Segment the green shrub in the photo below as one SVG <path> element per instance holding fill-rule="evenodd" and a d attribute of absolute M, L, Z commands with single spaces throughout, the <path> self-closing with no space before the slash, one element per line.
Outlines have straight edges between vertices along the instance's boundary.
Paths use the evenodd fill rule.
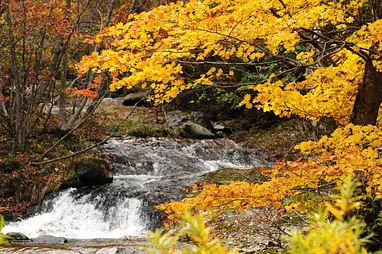
<path fill-rule="evenodd" d="M 0 216 L 0 248 L 5 245 L 9 245 L 9 242 L 7 240 L 13 239 L 11 237 L 2 233 L 2 230 L 4 226 L 4 218 L 1 214 Z"/>
<path fill-rule="evenodd" d="M 360 200 L 363 196 L 354 196 L 356 189 L 356 182 L 347 177 L 341 189 L 340 195 L 332 196 L 334 203 L 327 203 L 324 211 L 313 214 L 308 232 L 305 234 L 302 232 L 294 232 L 289 240 L 291 244 L 290 253 L 295 254 L 312 254 L 341 253 L 345 254 L 368 253 L 366 247 L 369 240 L 372 235 L 365 235 L 365 228 L 366 224 L 361 220 L 354 216 L 356 210 L 362 206 Z M 329 220 L 330 217 L 334 219 Z"/>
<path fill-rule="evenodd" d="M 205 227 L 204 221 L 204 217 L 200 215 L 193 216 L 188 212 L 184 213 L 182 220 L 185 229 L 177 234 L 172 234 L 169 232 L 164 233 L 162 229 L 158 229 L 154 232 L 149 232 L 148 237 L 149 241 L 155 246 L 146 249 L 150 254 L 168 254 L 179 253 L 181 248 L 181 253 L 186 254 L 232 254 L 237 252 L 233 250 L 229 251 L 222 245 L 218 239 L 214 239 L 208 227 Z M 179 238 L 184 236 L 188 236 L 190 240 L 190 245 L 186 247 L 180 247 L 178 242 Z"/>

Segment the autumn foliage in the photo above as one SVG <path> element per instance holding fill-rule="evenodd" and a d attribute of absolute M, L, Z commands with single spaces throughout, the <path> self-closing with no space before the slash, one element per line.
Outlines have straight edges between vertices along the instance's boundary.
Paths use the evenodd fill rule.
<path fill-rule="evenodd" d="M 325 185 L 329 183 L 341 183 L 343 177 L 347 175 L 364 180 L 367 184 L 365 188 L 366 194 L 378 200 L 382 198 L 382 181 L 381 177 L 382 163 L 378 150 L 382 141 L 382 132 L 377 127 L 349 125 L 338 129 L 329 137 L 325 136 L 317 142 L 304 142 L 295 147 L 302 152 L 310 156 L 296 161 L 288 162 L 283 161 L 279 162 L 270 170 L 264 169 L 262 174 L 270 176 L 272 180 L 259 184 L 255 184 L 244 182 L 235 182 L 228 185 L 207 185 L 199 192 L 192 193 L 185 199 L 179 202 L 171 202 L 157 207 L 166 212 L 170 220 L 178 221 L 184 209 L 200 212 L 206 212 L 213 217 L 224 211 L 234 210 L 240 212 L 245 212 L 252 208 L 272 206 L 281 210 L 306 212 L 320 203 L 319 199 L 307 198 L 296 198 L 304 195 L 306 191 L 319 189 L 321 185 Z M 286 203 L 287 198 L 292 202 Z"/>
<path fill-rule="evenodd" d="M 183 201 L 164 204 L 157 207 L 166 212 L 170 220 L 178 220 L 184 211 L 205 212 L 212 217 L 228 210 L 243 212 L 254 207 L 274 206 L 279 209 L 304 211 L 317 204 L 318 200 L 295 198 L 323 185 L 340 183 L 343 175 L 350 175 L 362 180 L 364 193 L 376 200 L 382 199 L 380 148 L 382 144 L 382 131 L 376 125 L 381 120 L 378 114 L 382 98 L 382 1 L 345 0 L 333 1 L 311 0 L 307 1 L 297 0 L 260 1 L 246 0 L 191 0 L 161 6 L 150 11 L 131 15 L 125 24 L 119 23 L 94 37 L 94 42 L 103 44 L 106 48 L 83 58 L 77 66 L 79 75 L 83 75 L 90 70 L 97 73 L 108 72 L 112 79 L 110 89 L 139 87 L 149 89 L 153 95 L 151 99 L 156 103 L 169 102 L 186 90 L 202 86 L 215 88 L 219 90 L 232 89 L 243 98 L 239 106 L 270 111 L 282 117 L 298 116 L 317 122 L 323 117 L 334 119 L 340 127 L 330 136 L 326 136 L 317 141 L 308 141 L 295 147 L 301 151 L 302 159 L 291 162 L 280 161 L 270 170 L 263 170 L 264 174 L 270 176 L 270 181 L 259 184 L 236 182 L 229 185 L 207 185 L 199 192 L 192 193 Z M 286 205 L 285 200 L 295 200 Z"/>
<path fill-rule="evenodd" d="M 262 173 L 269 177 L 269 181 L 259 184 L 243 182 L 234 182 L 228 185 L 207 185 L 200 189 L 195 188 L 183 201 L 161 204 L 157 208 L 167 213 L 167 224 L 179 220 L 185 210 L 214 217 L 225 211 L 245 212 L 253 208 L 272 206 L 281 212 L 305 212 L 322 205 L 326 199 L 316 190 L 340 184 L 345 174 L 360 180 L 360 192 L 368 197 L 374 214 L 380 213 L 380 201 L 382 197 L 382 161 L 380 149 L 382 145 L 382 132 L 379 126 L 381 119 L 378 115 L 382 98 L 382 3 L 378 1 L 323 1 L 319 0 L 301 1 L 268 1 L 193 0 L 185 2 L 179 2 L 156 8 L 151 11 L 129 16 L 129 22 L 111 27 L 93 39 L 98 43 L 104 43 L 106 50 L 86 57 L 77 65 L 80 76 L 90 70 L 100 73 L 107 71 L 112 78 L 110 89 L 139 87 L 150 89 L 153 95 L 152 100 L 157 103 L 169 102 L 186 90 L 203 86 L 221 90 L 232 89 L 243 98 L 239 106 L 271 111 L 282 117 L 298 116 L 317 122 L 323 117 L 334 119 L 340 127 L 331 134 L 315 141 L 303 142 L 295 147 L 301 152 L 301 159 L 294 161 L 280 161 L 271 169 L 264 169 Z M 369 219 L 368 223 L 377 224 L 377 216 Z"/>
<path fill-rule="evenodd" d="M 98 72 L 108 71 L 114 79 L 109 88 L 113 90 L 123 87 L 150 87 L 154 94 L 153 100 L 158 103 L 171 101 L 180 93 L 197 85 L 212 86 L 222 89 L 233 84 L 243 90 L 248 91 L 241 104 L 249 108 L 255 106 L 282 116 L 298 115 L 316 120 L 323 116 L 329 116 L 344 124 L 349 122 L 359 85 L 363 80 L 365 69 L 365 62 L 372 62 L 372 68 L 379 73 L 381 69 L 380 41 L 381 37 L 381 21 L 369 16 L 372 7 L 365 1 L 336 1 L 330 2 L 317 0 L 307 1 L 211 1 L 195 1 L 181 2 L 156 8 L 151 11 L 129 16 L 131 21 L 125 24 L 121 23 L 96 36 L 95 41 L 105 43 L 108 49 L 84 58 L 78 66 L 80 75 L 91 69 Z M 244 83 L 242 78 L 247 72 L 251 73 L 251 78 Z M 259 69 L 265 66 L 270 70 L 265 73 L 260 73 Z M 197 70 L 190 73 L 190 67 Z"/>

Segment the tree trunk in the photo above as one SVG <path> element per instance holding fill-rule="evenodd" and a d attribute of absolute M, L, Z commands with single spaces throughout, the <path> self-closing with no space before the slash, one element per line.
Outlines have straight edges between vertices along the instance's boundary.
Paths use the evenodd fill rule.
<path fill-rule="evenodd" d="M 66 118 L 66 100 L 65 89 L 67 88 L 66 84 L 67 80 L 68 68 L 68 51 L 69 45 L 65 44 L 65 38 L 62 38 L 62 52 L 63 50 L 62 62 L 61 79 L 59 93 L 59 113 L 60 121 L 59 126 L 63 126 L 65 124 Z M 69 19 L 68 15 L 68 11 L 71 6 L 71 0 L 66 0 L 66 4 L 65 13 L 66 19 Z"/>
<path fill-rule="evenodd" d="M 352 119 L 351 119 L 353 124 L 362 125 L 368 125 L 366 124 L 376 125 L 378 114 L 379 108 L 381 104 L 382 100 L 382 73 L 377 71 L 370 60 L 365 63 L 365 72 L 363 82 L 359 87 L 354 106 L 353 110 Z"/>
<path fill-rule="evenodd" d="M 16 41 L 12 28 L 13 26 L 11 15 L 8 9 L 7 12 L 6 21 L 9 28 L 9 45 L 11 60 L 12 81 L 13 85 L 12 105 L 11 118 L 11 123 L 14 129 L 13 132 L 13 141 L 11 153 L 16 156 L 16 152 L 24 147 L 25 143 L 25 139 L 23 127 L 24 118 L 23 107 L 23 100 L 21 79 L 19 69 L 17 64 Z"/>

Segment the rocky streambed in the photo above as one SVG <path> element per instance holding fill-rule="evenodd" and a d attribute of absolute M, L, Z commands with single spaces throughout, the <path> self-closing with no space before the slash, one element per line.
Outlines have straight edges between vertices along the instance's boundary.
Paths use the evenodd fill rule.
<path fill-rule="evenodd" d="M 171 200 L 181 200 L 184 196 L 183 187 L 190 186 L 202 176 L 226 168 L 242 169 L 252 167 L 270 166 L 271 161 L 259 152 L 245 148 L 227 139 L 203 140 L 199 141 L 158 138 L 149 138 L 145 139 L 117 139 L 111 140 L 102 147 L 101 155 L 112 158 L 113 164 L 114 179 L 112 183 L 91 187 L 73 188 L 50 194 L 37 209 L 34 215 L 26 219 L 6 225 L 2 232 L 22 232 L 33 239 L 46 235 L 52 235 L 58 237 L 66 237 L 68 243 L 45 243 L 37 240 L 22 242 L 4 249 L 0 253 L 143 253 L 142 246 L 146 245 L 145 238 L 147 230 L 154 230 L 162 225 L 162 214 L 155 210 L 152 206 Z"/>
<path fill-rule="evenodd" d="M 145 248 L 148 244 L 146 240 L 137 238 L 136 239 L 130 238 L 125 239 L 85 239 L 70 239 L 65 243 L 42 242 L 37 239 L 33 239 L 33 241 L 23 241 L 13 242 L 12 246 L 0 249 L 0 253 L 26 253 L 30 254 L 45 253 L 62 253 L 69 254 L 73 253 L 92 254 L 135 254 L 146 253 Z"/>

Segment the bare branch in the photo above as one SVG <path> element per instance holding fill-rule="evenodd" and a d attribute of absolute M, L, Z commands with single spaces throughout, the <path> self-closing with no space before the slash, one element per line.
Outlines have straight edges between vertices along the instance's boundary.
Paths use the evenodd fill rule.
<path fill-rule="evenodd" d="M 140 99 L 133 107 L 127 116 L 122 120 L 119 123 L 113 131 L 111 135 L 108 136 L 99 142 L 87 148 L 69 155 L 60 157 L 54 159 L 37 162 L 31 162 L 30 164 L 33 166 L 38 166 L 47 164 L 66 159 L 71 158 L 84 153 L 91 150 L 96 147 L 98 147 L 106 142 L 111 138 L 115 136 L 115 134 L 119 129 L 122 124 L 129 118 L 143 99 Z M 62 137 L 60 140 L 62 141 Z M 46 153 L 47 152 L 43 153 L 46 154 Z"/>

